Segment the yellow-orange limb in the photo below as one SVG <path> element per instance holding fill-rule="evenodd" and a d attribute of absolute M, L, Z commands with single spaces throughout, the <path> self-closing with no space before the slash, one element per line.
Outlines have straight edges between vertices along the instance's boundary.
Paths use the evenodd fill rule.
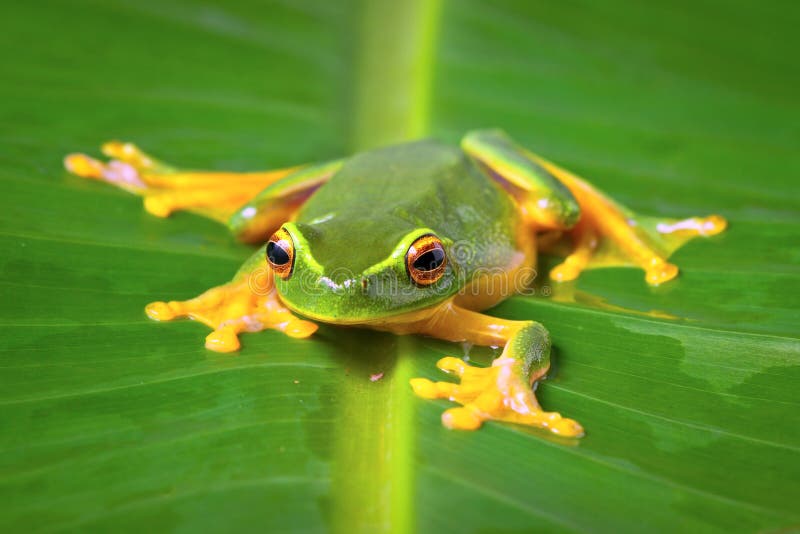
<path fill-rule="evenodd" d="M 579 202 L 582 223 L 595 230 L 597 236 L 611 239 L 628 259 L 645 270 L 647 283 L 657 285 L 670 280 L 678 275 L 678 267 L 668 262 L 665 256 L 644 240 L 638 232 L 632 215 L 621 208 L 587 182 L 567 171 L 529 152 L 528 156 L 541 165 L 567 186 Z M 726 220 L 717 214 L 702 218 L 696 217 L 677 223 L 686 236 L 710 236 L 722 232 L 727 226 Z M 562 281 L 576 278 L 587 264 L 591 254 L 590 247 L 591 241 L 587 236 L 577 238 L 577 249 L 570 265 L 557 267 L 555 274 L 563 276 Z"/>
<path fill-rule="evenodd" d="M 436 364 L 439 368 L 460 378 L 460 383 L 436 382 L 423 378 L 412 379 L 410 383 L 417 395 L 427 399 L 446 398 L 463 405 L 444 411 L 442 421 L 447 428 L 469 430 L 477 429 L 488 419 L 543 428 L 561 436 L 576 437 L 583 435 L 582 425 L 555 412 L 543 411 L 533 392 L 532 383 L 542 377 L 549 367 L 549 339 L 543 327 L 532 321 L 509 321 L 466 310 L 447 302 L 437 313 L 422 332 L 435 337 L 456 341 L 467 341 L 477 345 L 504 346 L 503 353 L 487 368 L 474 367 L 455 357 L 444 357 Z"/>
<path fill-rule="evenodd" d="M 102 151 L 111 159 L 106 163 L 82 154 L 70 154 L 65 159 L 65 167 L 71 172 L 82 177 L 103 180 L 125 190 L 144 197 L 145 210 L 157 216 L 165 217 L 178 210 L 191 210 L 225 223 L 235 211 L 267 186 L 297 169 L 291 168 L 271 171 L 242 173 L 220 172 L 181 171 L 169 166 L 147 154 L 131 143 L 113 141 L 103 144 Z"/>
<path fill-rule="evenodd" d="M 588 264 L 598 244 L 598 238 L 593 228 L 584 221 L 580 221 L 570 233 L 574 245 L 574 249 L 565 259 L 562 263 L 553 268 L 550 272 L 550 276 L 553 280 L 560 281 L 567 281 L 576 279 Z"/>
<path fill-rule="evenodd" d="M 196 298 L 185 301 L 154 302 L 147 305 L 146 312 L 151 319 L 165 321 L 186 317 L 202 322 L 214 330 L 206 337 L 205 345 L 208 349 L 219 352 L 231 352 L 240 349 L 239 334 L 243 332 L 256 332 L 266 329 L 278 330 L 291 337 L 300 338 L 308 337 L 317 330 L 316 324 L 296 317 L 281 303 L 275 290 L 272 275 L 268 268 L 262 268 L 237 277 L 234 281 L 208 290 Z"/>

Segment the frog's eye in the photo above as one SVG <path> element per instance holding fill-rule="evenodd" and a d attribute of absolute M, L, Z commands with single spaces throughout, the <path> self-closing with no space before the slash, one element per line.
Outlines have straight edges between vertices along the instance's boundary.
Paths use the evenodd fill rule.
<path fill-rule="evenodd" d="M 426 286 L 433 284 L 443 276 L 447 261 L 444 248 L 440 239 L 433 235 L 424 235 L 416 240 L 410 247 L 406 255 L 406 264 L 409 275 L 414 282 L 419 285 Z"/>
<path fill-rule="evenodd" d="M 287 279 L 290 275 L 292 271 L 294 256 L 294 247 L 292 239 L 288 232 L 283 227 L 272 235 L 267 244 L 266 249 L 267 259 L 271 267 L 276 274 L 283 279 Z"/>

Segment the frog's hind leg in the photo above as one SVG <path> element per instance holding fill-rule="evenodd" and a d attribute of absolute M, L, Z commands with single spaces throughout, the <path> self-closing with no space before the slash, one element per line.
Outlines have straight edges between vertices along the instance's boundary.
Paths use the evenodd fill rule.
<path fill-rule="evenodd" d="M 227 172 L 208 172 L 181 170 L 164 163 L 143 152 L 135 144 L 116 141 L 111 141 L 102 145 L 102 152 L 111 159 L 103 162 L 83 154 L 69 154 L 64 161 L 66 169 L 81 177 L 103 180 L 122 189 L 144 197 L 145 210 L 157 216 L 166 217 L 177 210 L 189 210 L 225 223 L 237 209 L 257 195 L 259 191 L 297 169 L 291 168 L 260 172 L 237 173 Z"/>
<path fill-rule="evenodd" d="M 679 268 L 666 260 L 670 255 L 688 241 L 697 236 L 710 236 L 722 232 L 727 226 L 725 219 L 717 215 L 690 218 L 682 220 L 646 217 L 638 215 L 619 205 L 584 180 L 515 144 L 500 131 L 479 131 L 468 134 L 461 143 L 464 150 L 504 185 L 517 200 L 524 218 L 534 229 L 566 231 L 572 246 L 566 252 L 566 260 L 551 271 L 551 277 L 559 282 L 576 279 L 585 268 L 619 265 L 636 265 L 645 270 L 647 283 L 657 285 L 676 277 Z"/>
<path fill-rule="evenodd" d="M 636 265 L 644 270 L 647 284 L 658 285 L 676 277 L 680 271 L 677 266 L 667 261 L 670 255 L 691 239 L 699 236 L 706 237 L 721 233 L 727 228 L 727 222 L 722 216 L 692 217 L 682 220 L 641 216 L 616 203 L 583 179 L 533 154 L 529 155 L 567 186 L 579 202 L 581 209 L 581 221 L 570 233 L 573 247 L 562 263 L 552 269 L 551 277 L 558 281 L 568 281 L 577 278 L 584 269 L 595 266 Z"/>
<path fill-rule="evenodd" d="M 463 309 L 448 302 L 440 308 L 433 317 L 421 326 L 421 333 L 453 341 L 467 341 L 480 345 L 505 346 L 502 354 L 487 368 L 471 366 L 459 358 L 444 357 L 436 364 L 440 369 L 459 378 L 461 383 L 436 382 L 423 378 L 411 379 L 411 385 L 417 395 L 424 398 L 446 398 L 462 405 L 445 411 L 442 415 L 442 422 L 447 428 L 469 430 L 477 429 L 488 419 L 543 428 L 564 437 L 580 437 L 583 433 L 582 425 L 555 412 L 547 412 L 542 409 L 534 395 L 532 384 L 544 376 L 550 365 L 550 340 L 548 332 L 542 325 L 533 321 L 508 321 Z"/>
<path fill-rule="evenodd" d="M 293 338 L 306 338 L 316 331 L 317 324 L 297 318 L 280 301 L 274 286 L 272 274 L 265 265 L 265 250 L 262 246 L 242 267 L 231 282 L 208 290 L 197 297 L 186 301 L 153 302 L 147 305 L 146 312 L 152 320 L 167 321 L 185 317 L 199 321 L 214 329 L 206 338 L 205 347 L 216 352 L 231 352 L 240 349 L 239 334 L 246 332 L 255 332 L 267 329 L 278 330 Z"/>

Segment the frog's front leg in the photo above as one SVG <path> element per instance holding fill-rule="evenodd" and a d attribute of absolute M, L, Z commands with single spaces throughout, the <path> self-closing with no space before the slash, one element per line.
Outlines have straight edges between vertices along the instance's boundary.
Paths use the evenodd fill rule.
<path fill-rule="evenodd" d="M 535 397 L 532 385 L 546 373 L 550 364 L 550 339 L 547 330 L 540 324 L 533 321 L 508 321 L 464 309 L 448 302 L 422 327 L 421 332 L 436 337 L 453 341 L 464 341 L 487 346 L 504 346 L 502 354 L 487 368 L 472 366 L 457 358 L 444 357 L 436 364 L 439 368 L 460 378 L 460 383 L 435 382 L 422 378 L 411 379 L 411 384 L 416 394 L 424 398 L 446 398 L 463 405 L 444 411 L 441 422 L 448 428 L 471 430 L 477 429 L 487 420 L 495 420 L 543 428 L 561 436 L 580 437 L 584 430 L 576 421 L 562 417 L 558 412 L 544 412 Z"/>
<path fill-rule="evenodd" d="M 640 216 L 616 203 L 586 181 L 515 144 L 500 131 L 477 131 L 467 135 L 462 142 L 463 149 L 481 165 L 508 187 L 517 199 L 524 217 L 534 229 L 567 230 L 573 247 L 563 262 L 551 271 L 551 278 L 560 281 L 574 280 L 586 268 L 608 265 L 636 265 L 645 270 L 647 283 L 657 285 L 678 276 L 678 267 L 668 262 L 667 258 L 682 245 L 696 236 L 710 236 L 723 232 L 727 225 L 725 219 L 717 215 L 680 220 L 663 218 L 659 219 Z"/>
<path fill-rule="evenodd" d="M 186 317 L 202 322 L 214 330 L 206 338 L 206 348 L 219 352 L 231 352 L 240 349 L 238 335 L 243 332 L 255 332 L 267 329 L 279 330 L 291 337 L 306 338 L 316 331 L 317 324 L 297 318 L 281 303 L 274 286 L 273 274 L 266 265 L 265 250 L 262 246 L 243 266 L 231 282 L 208 290 L 196 298 L 185 301 L 154 302 L 147 305 L 146 312 L 151 319 L 163 321 Z"/>

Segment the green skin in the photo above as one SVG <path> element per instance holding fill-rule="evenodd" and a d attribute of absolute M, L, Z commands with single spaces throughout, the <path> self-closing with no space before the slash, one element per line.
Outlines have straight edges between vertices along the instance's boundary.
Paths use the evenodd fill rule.
<path fill-rule="evenodd" d="M 277 287 L 282 300 L 295 311 L 318 320 L 336 323 L 364 323 L 376 318 L 427 308 L 456 294 L 479 268 L 504 268 L 516 250 L 516 231 L 518 216 L 511 200 L 498 184 L 486 178 L 460 150 L 432 141 L 422 141 L 358 155 L 347 161 L 340 171 L 311 197 L 297 215 L 295 222 L 283 225 L 294 238 L 296 254 L 293 274 L 288 280 L 276 279 Z M 449 259 L 444 277 L 430 286 L 416 286 L 406 271 L 405 255 L 412 243 L 424 234 L 434 234 L 442 240 Z M 450 249 L 456 242 L 487 253 L 460 259 Z M 362 280 L 367 280 L 367 289 L 363 289 Z"/>
<path fill-rule="evenodd" d="M 366 325 L 411 312 L 430 309 L 458 294 L 464 287 L 489 270 L 496 273 L 519 261 L 518 231 L 535 232 L 521 223 L 521 215 L 502 178 L 488 161 L 499 161 L 519 169 L 530 192 L 547 201 L 545 219 L 568 229 L 577 220 L 580 208 L 568 189 L 546 171 L 522 155 L 515 145 L 499 131 L 481 131 L 468 134 L 462 142 L 462 149 L 427 140 L 379 149 L 344 160 L 304 169 L 273 184 L 231 218 L 229 226 L 239 237 L 251 233 L 262 215 L 290 197 L 304 202 L 292 221 L 284 224 L 294 243 L 295 257 L 290 278 L 274 277 L 280 300 L 297 314 L 322 322 L 345 325 Z M 530 320 L 509 342 L 504 356 L 520 360 L 525 378 L 530 381 L 544 373 L 549 365 L 549 336 L 543 326 Z M 417 286 L 407 272 L 405 256 L 413 241 L 426 234 L 435 234 L 443 243 L 448 259 L 445 274 L 431 286 Z M 266 253 L 262 247 L 239 271 L 244 274 L 263 264 Z"/>

